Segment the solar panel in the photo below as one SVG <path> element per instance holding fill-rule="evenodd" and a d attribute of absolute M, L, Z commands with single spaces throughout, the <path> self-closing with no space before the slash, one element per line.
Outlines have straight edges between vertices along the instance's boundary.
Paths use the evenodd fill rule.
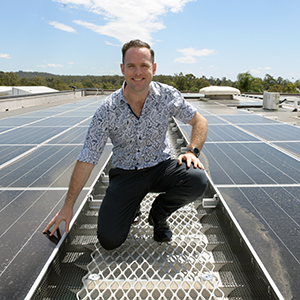
<path fill-rule="evenodd" d="M 270 123 L 279 123 L 276 121 L 268 118 L 260 117 L 262 116 L 254 115 L 249 113 L 245 113 L 241 115 L 224 115 L 220 114 L 219 116 L 230 122 L 234 124 L 247 124 L 245 123 L 251 124 Z"/>
<path fill-rule="evenodd" d="M 208 135 L 207 142 L 214 141 L 212 142 L 227 141 L 258 141 L 258 139 L 251 135 L 243 131 L 236 127 L 229 125 L 215 125 L 211 126 L 210 124 Z"/>
<path fill-rule="evenodd" d="M 243 115 L 222 105 L 216 110 L 216 106 L 199 103 L 198 107 L 202 108 L 233 125 L 217 125 L 209 124 L 209 132 L 207 141 L 202 151 L 200 158 L 224 200 L 241 226 L 246 235 L 271 275 L 275 278 L 279 288 L 292 297 L 300 294 L 299 282 L 300 278 L 300 183 L 300 160 L 290 153 L 300 155 L 300 128 L 296 127 L 244 111 Z M 235 133 L 241 132 L 250 134 L 243 136 L 245 140 L 230 141 L 230 137 L 225 135 L 230 132 L 232 126 Z M 191 131 L 183 127 L 189 136 Z"/>
<path fill-rule="evenodd" d="M 33 122 L 37 121 L 40 119 L 37 117 L 12 117 L 10 118 L 0 119 L 0 126 L 20 126 Z"/>
<path fill-rule="evenodd" d="M 299 174 L 300 166 L 300 162 L 275 148 L 264 143 L 207 143 L 204 147 L 202 152 L 206 166 L 210 173 L 213 181 L 216 185 L 221 184 L 296 184 L 300 183 L 300 178 Z"/>
<path fill-rule="evenodd" d="M 205 115 L 206 120 L 207 120 L 210 125 L 219 124 L 227 124 L 227 122 L 223 120 L 216 116 L 212 115 Z"/>
<path fill-rule="evenodd" d="M 29 126 L 25 127 L 21 127 L 11 131 L 4 133 L 0 135 L 1 140 L 1 144 L 38 144 L 42 143 L 46 141 L 50 138 L 64 131 L 68 128 L 67 126 L 61 127 L 32 127 Z"/>
<path fill-rule="evenodd" d="M 12 126 L 0 126 L 0 134 L 3 132 L 7 131 L 13 128 Z"/>
<path fill-rule="evenodd" d="M 56 138 L 52 139 L 49 143 L 54 144 L 79 144 L 79 143 L 83 144 L 84 141 L 87 133 L 88 127 L 89 126 L 77 126 L 60 135 Z"/>
<path fill-rule="evenodd" d="M 275 274 L 278 278 L 277 283 L 279 287 L 287 293 L 295 297 L 300 294 L 300 288 L 299 284 L 300 280 L 300 249 L 299 245 L 300 227 L 300 186 L 289 186 L 287 187 L 274 186 L 270 187 L 240 187 L 230 188 L 222 187 L 219 190 L 253 246 L 264 263 L 270 274 Z"/>
<path fill-rule="evenodd" d="M 54 250 L 55 245 L 45 238 L 42 232 L 51 217 L 62 205 L 66 194 L 66 190 L 46 190 L 34 191 L 30 190 L 8 191 L 0 191 L 0 195 L 1 199 L 6 199 L 5 207 L 1 206 L 0 215 L 1 240 L 0 257 L 2 267 L 0 272 L 1 280 L 1 295 L 6 299 L 24 299 L 30 287 L 52 251 Z M 75 212 L 80 203 L 85 197 L 88 191 L 82 191 L 74 208 Z M 63 225 L 60 230 L 63 232 Z"/>
<path fill-rule="evenodd" d="M 74 163 L 81 149 L 91 118 L 104 96 L 102 96 L 42 110 L 0 120 L 0 205 L 0 235 L 1 239 L 0 256 L 1 295 L 8 299 L 23 299 L 54 248 L 56 246 L 46 239 L 42 232 L 50 219 L 62 205 L 68 188 L 70 177 Z M 112 145 L 107 145 L 98 164 L 94 169 L 91 176 L 76 203 L 74 209 L 74 213 L 88 193 L 89 189 L 111 152 Z M 27 153 L 32 148 L 33 152 Z M 64 224 L 60 229 L 64 230 Z"/>
<path fill-rule="evenodd" d="M 279 147 L 283 148 L 283 149 L 287 150 L 293 154 L 295 154 L 299 156 L 300 156 L 300 141 L 295 141 L 297 142 L 281 142 L 273 143 Z"/>
<path fill-rule="evenodd" d="M 260 137 L 269 141 L 293 141 L 297 140 L 300 141 L 300 128 L 286 124 L 285 124 L 277 122 L 275 124 L 269 125 L 271 124 L 258 125 L 254 124 L 250 125 L 240 125 L 240 127 L 253 133 Z"/>
<path fill-rule="evenodd" d="M 7 146 L 0 146 L 0 166 L 5 163 L 33 148 L 35 146 L 31 145 L 25 146 L 24 145 L 20 146 L 14 145 L 8 146 L 10 145 L 5 145 Z"/>
<path fill-rule="evenodd" d="M 52 126 L 50 127 L 57 126 L 73 126 L 79 123 L 88 117 L 84 116 L 80 117 L 66 117 L 63 115 L 62 115 L 58 117 L 53 117 L 45 119 L 33 124 L 27 126 L 30 126 L 28 127 L 35 126 L 41 126 L 39 127 L 46 126 Z"/>

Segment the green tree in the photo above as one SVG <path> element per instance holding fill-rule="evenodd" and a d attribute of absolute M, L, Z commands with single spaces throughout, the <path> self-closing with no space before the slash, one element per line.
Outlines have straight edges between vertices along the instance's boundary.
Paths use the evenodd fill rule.
<path fill-rule="evenodd" d="M 46 81 L 45 78 L 39 77 L 40 76 L 35 76 L 31 79 L 30 80 L 30 85 L 35 86 L 44 86 L 46 85 Z"/>
<path fill-rule="evenodd" d="M 295 93 L 297 92 L 296 87 L 294 84 L 290 83 L 289 83 L 284 86 L 282 91 L 285 93 Z"/>
<path fill-rule="evenodd" d="M 264 89 L 262 81 L 262 79 L 257 77 L 254 77 L 253 81 L 252 82 L 251 91 L 254 92 L 259 93 L 263 93 Z"/>
<path fill-rule="evenodd" d="M 270 87 L 268 91 L 271 92 L 280 92 L 278 93 L 282 92 L 282 86 L 280 84 L 276 84 L 274 85 L 271 87 Z"/>
<path fill-rule="evenodd" d="M 88 79 L 84 81 L 83 80 L 82 84 L 84 88 L 94 88 L 94 84 L 89 80 Z"/>
<path fill-rule="evenodd" d="M 277 82 L 274 78 L 274 77 L 268 74 L 266 74 L 263 80 L 263 85 L 264 89 L 269 91 L 270 88 L 276 84 L 277 84 Z"/>
<path fill-rule="evenodd" d="M 23 77 L 24 78 L 19 79 L 18 84 L 20 86 L 28 86 L 29 84 L 29 80 L 27 78 Z"/>
<path fill-rule="evenodd" d="M 185 77 L 181 71 L 179 74 L 175 74 L 174 83 L 176 88 L 180 91 L 186 91 L 188 88 L 188 84 L 186 75 Z"/>
<path fill-rule="evenodd" d="M 198 78 L 196 81 L 197 81 L 197 85 L 198 91 L 203 88 L 206 87 L 210 86 L 210 84 L 205 77 L 200 77 L 202 78 Z"/>
<path fill-rule="evenodd" d="M 18 83 L 18 77 L 15 73 L 11 72 L 6 72 L 1 71 L 0 74 L 0 85 L 5 86 L 16 86 Z"/>
<path fill-rule="evenodd" d="M 239 73 L 237 76 L 237 83 L 236 85 L 238 89 L 239 89 L 241 93 L 248 92 L 250 92 L 252 87 L 252 85 L 254 78 L 250 73 L 249 71 L 244 73 Z"/>

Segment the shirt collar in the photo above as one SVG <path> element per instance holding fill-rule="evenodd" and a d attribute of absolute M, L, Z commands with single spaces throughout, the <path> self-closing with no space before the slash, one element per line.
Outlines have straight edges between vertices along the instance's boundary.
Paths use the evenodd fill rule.
<path fill-rule="evenodd" d="M 149 94 L 151 97 L 151 98 L 155 99 L 160 96 L 160 92 L 155 83 L 155 82 L 152 81 L 150 84 Z"/>
<path fill-rule="evenodd" d="M 119 97 L 119 103 L 120 105 L 121 101 L 125 102 L 126 104 L 127 102 L 124 96 L 124 90 L 126 85 L 127 85 L 126 81 L 124 81 L 120 90 Z"/>

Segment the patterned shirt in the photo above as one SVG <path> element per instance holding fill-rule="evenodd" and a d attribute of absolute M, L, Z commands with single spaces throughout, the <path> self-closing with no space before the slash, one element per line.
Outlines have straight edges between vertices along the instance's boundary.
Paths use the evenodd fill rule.
<path fill-rule="evenodd" d="M 83 148 L 78 158 L 79 161 L 88 162 L 96 165 L 102 153 L 108 138 L 110 138 L 113 145 L 113 166 L 119 168 L 128 170 L 139 169 L 153 166 L 171 157 L 171 150 L 168 135 L 168 117 L 173 116 L 184 123 L 188 123 L 195 115 L 197 109 L 185 100 L 179 91 L 172 87 L 167 85 L 155 82 L 151 82 L 149 92 L 143 107 L 142 112 L 139 118 L 134 114 L 130 106 L 124 97 L 124 83 L 122 88 L 113 93 L 104 100 L 102 104 L 95 113 L 91 122 Z"/>

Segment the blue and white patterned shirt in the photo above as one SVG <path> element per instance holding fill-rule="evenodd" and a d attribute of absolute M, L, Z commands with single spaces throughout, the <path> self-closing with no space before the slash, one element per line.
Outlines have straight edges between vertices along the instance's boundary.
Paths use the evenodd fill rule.
<path fill-rule="evenodd" d="M 144 104 L 140 118 L 134 114 L 124 96 L 124 86 L 106 98 L 102 104 L 95 113 L 91 122 L 83 148 L 78 158 L 79 161 L 88 162 L 93 164 L 97 164 L 108 138 L 110 138 L 113 145 L 113 163 L 114 167 L 130 170 L 135 169 L 140 169 L 153 166 L 170 158 L 171 154 L 170 144 L 167 132 L 168 128 L 168 117 L 173 116 L 184 123 L 188 123 L 195 115 L 197 109 L 185 100 L 179 91 L 172 87 L 167 85 L 151 81 L 149 93 Z"/>

